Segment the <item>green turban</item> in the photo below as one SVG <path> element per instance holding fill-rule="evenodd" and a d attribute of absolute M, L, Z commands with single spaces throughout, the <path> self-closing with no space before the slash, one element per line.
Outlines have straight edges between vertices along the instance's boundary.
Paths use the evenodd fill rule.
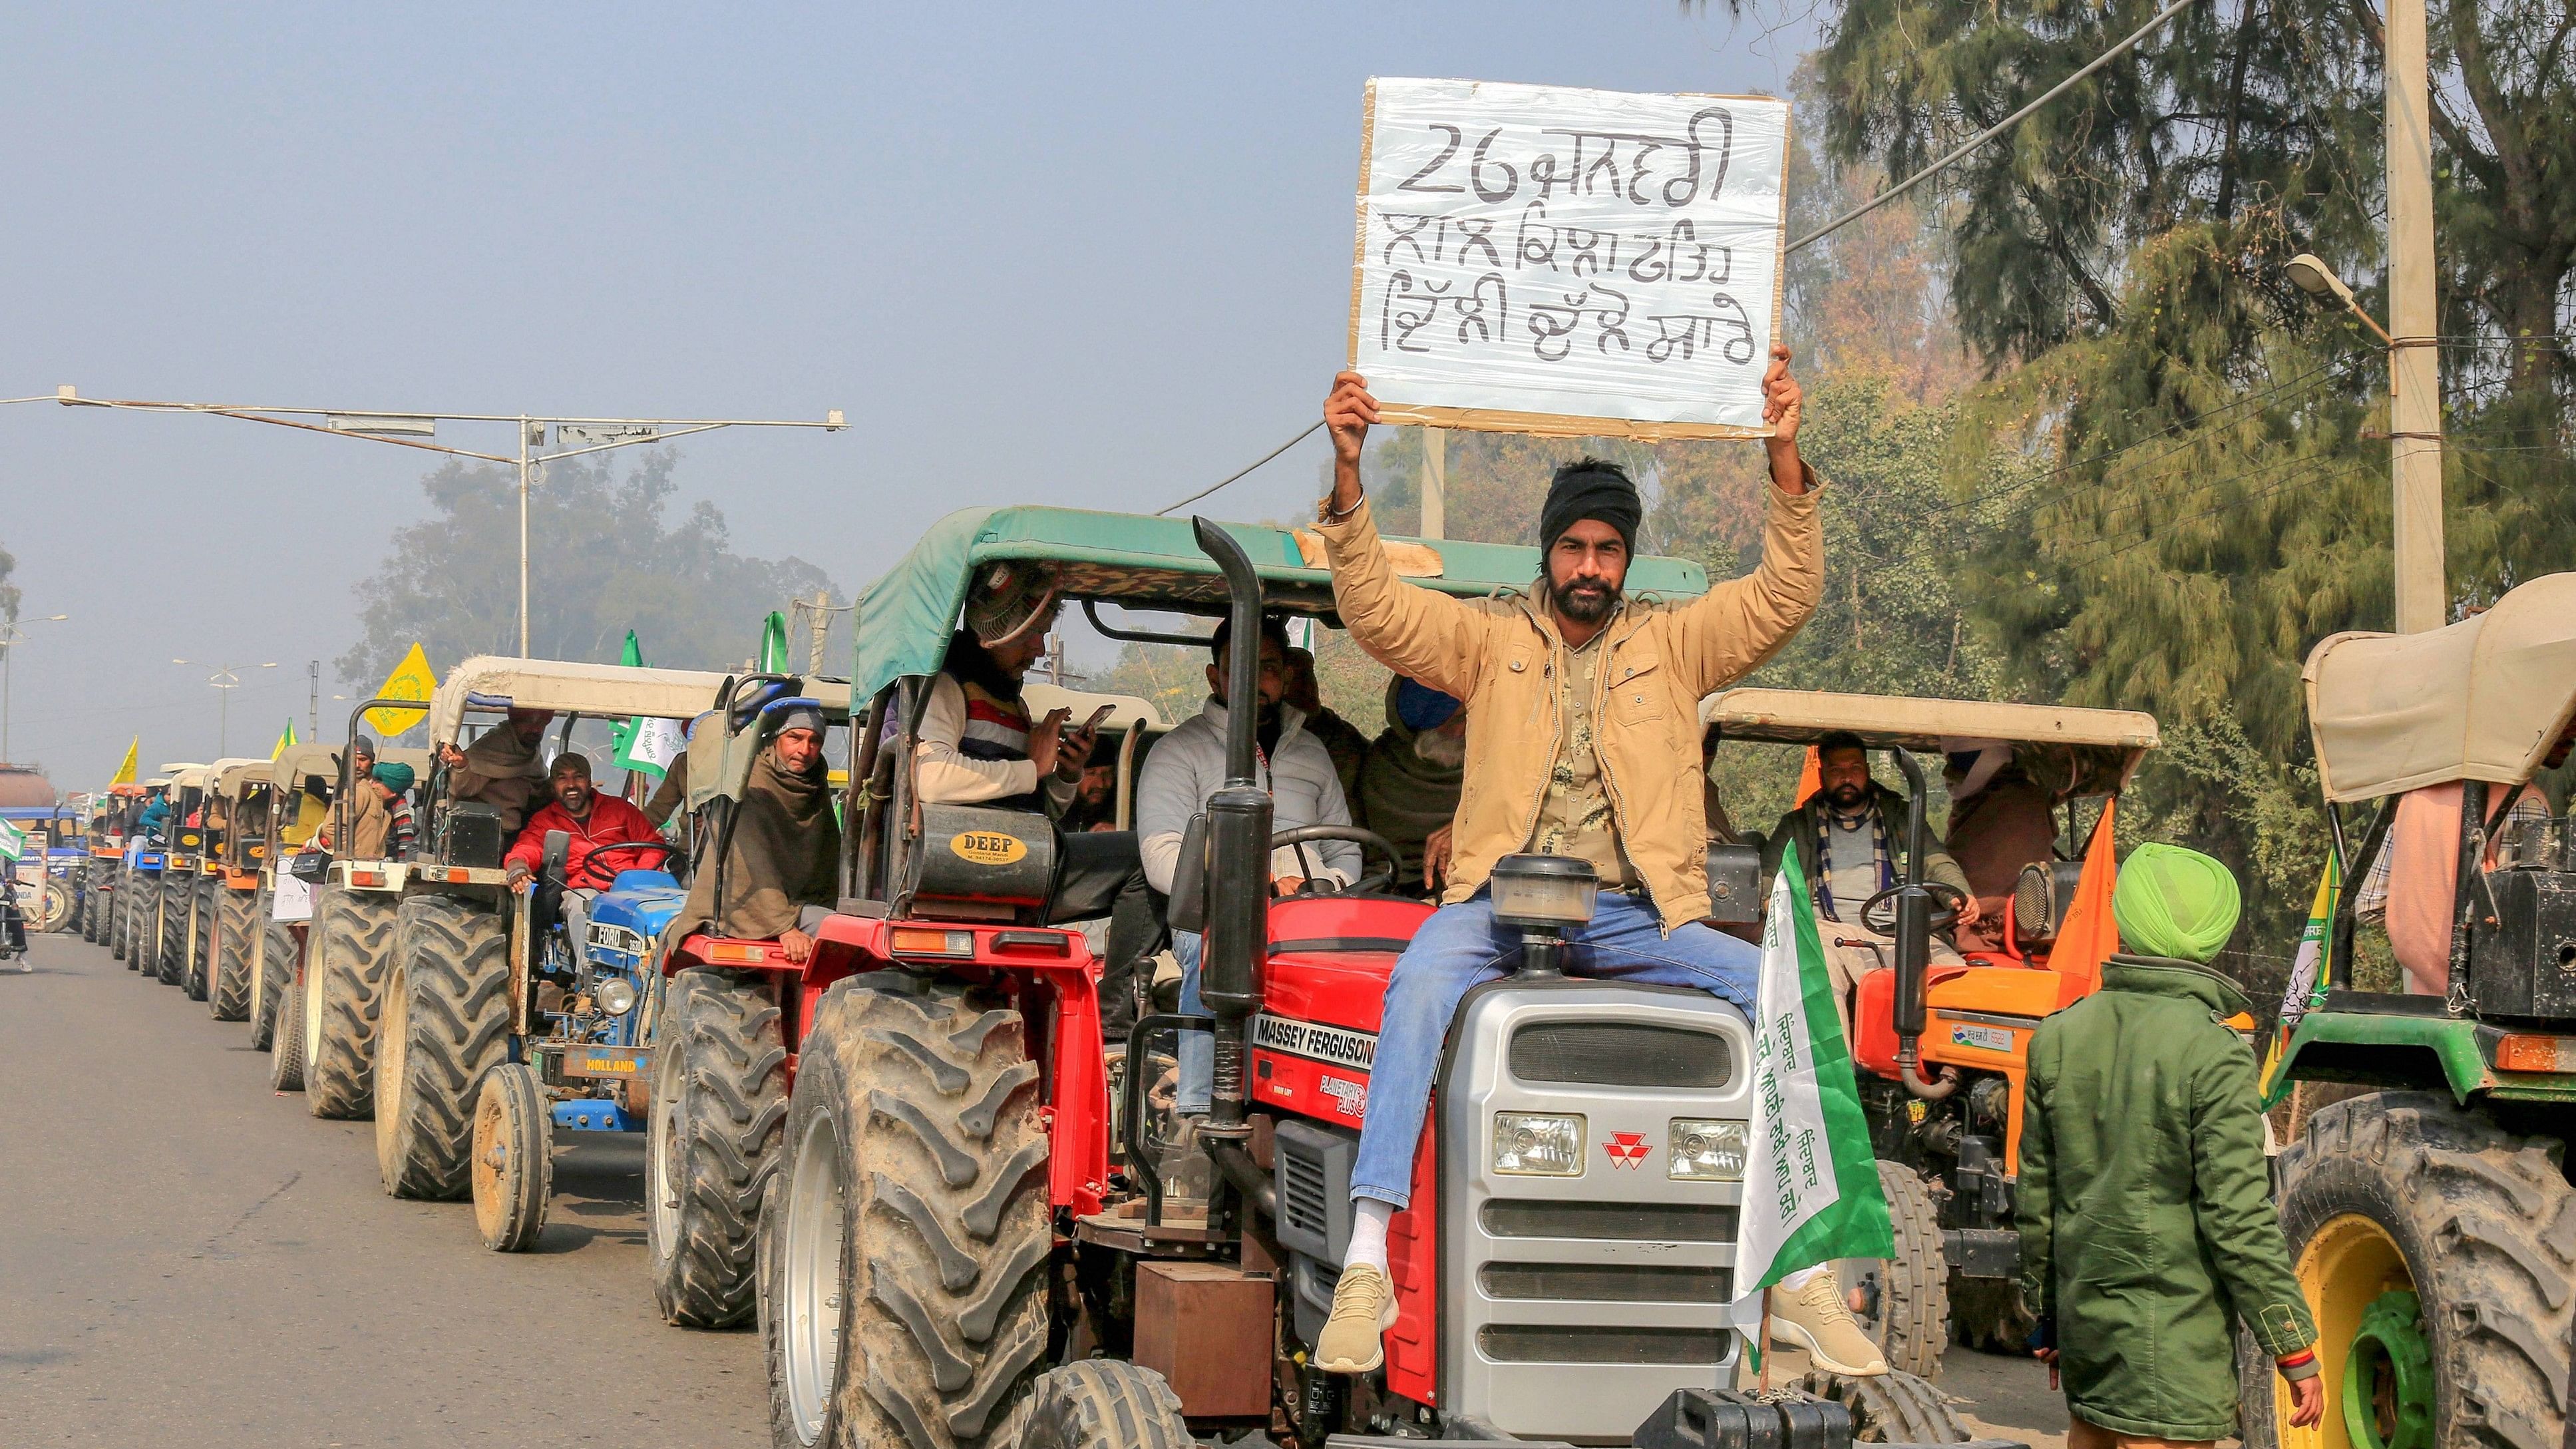
<path fill-rule="evenodd" d="M 2124 947 L 2131 953 L 2206 963 L 2223 948 L 2241 917 L 2239 886 L 2225 866 L 2208 855 L 2180 847 L 2151 843 L 2138 847 L 2120 866 L 2113 899 L 2113 913 Z"/>
<path fill-rule="evenodd" d="M 398 794 L 408 790 L 415 781 L 415 773 L 412 767 L 404 763 L 388 761 L 377 764 L 371 772 L 373 778 L 390 790 Z"/>

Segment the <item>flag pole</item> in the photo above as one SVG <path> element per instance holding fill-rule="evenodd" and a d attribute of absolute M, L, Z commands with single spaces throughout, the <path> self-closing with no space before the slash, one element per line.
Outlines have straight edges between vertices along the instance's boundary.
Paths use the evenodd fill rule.
<path fill-rule="evenodd" d="M 1771 1392 L 1772 1355 L 1769 1331 L 1771 1320 L 1771 1309 L 1768 1291 L 1764 1289 L 1762 1314 L 1758 1331 L 1760 1336 L 1758 1357 L 1759 1361 L 1759 1373 L 1758 1394 L 1767 1395 Z"/>

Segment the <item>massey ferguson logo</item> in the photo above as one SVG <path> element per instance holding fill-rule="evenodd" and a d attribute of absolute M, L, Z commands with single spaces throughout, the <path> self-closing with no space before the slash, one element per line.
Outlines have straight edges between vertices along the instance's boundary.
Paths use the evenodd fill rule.
<path fill-rule="evenodd" d="M 1648 1144 L 1640 1133 L 1618 1132 L 1610 1135 L 1603 1147 L 1614 1166 L 1633 1170 L 1641 1167 L 1649 1154 Z"/>
<path fill-rule="evenodd" d="M 1364 1072 L 1372 1068 L 1377 1039 L 1371 1034 L 1263 1013 L 1254 1017 L 1252 1037 L 1254 1047 L 1296 1055 Z"/>

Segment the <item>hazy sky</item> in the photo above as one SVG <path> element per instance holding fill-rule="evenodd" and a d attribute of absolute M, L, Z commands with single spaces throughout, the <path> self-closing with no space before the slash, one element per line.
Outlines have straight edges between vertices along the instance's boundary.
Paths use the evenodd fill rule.
<path fill-rule="evenodd" d="M 0 59 L 0 398 L 43 393 L 438 411 L 809 417 L 846 409 L 846 433 L 717 433 L 681 444 L 684 497 L 715 500 L 744 552 L 807 557 L 849 590 L 872 578 L 940 512 L 1020 500 L 1149 511 L 1245 464 L 1313 420 L 1345 345 L 1362 83 L 1370 75 L 1454 76 L 1630 89 L 1783 93 L 1813 22 L 1686 14 L 1669 0 L 1590 5 L 1478 4 L 867 7 L 8 6 Z M 64 789 L 95 787 L 139 729 L 146 765 L 216 753 L 217 695 L 190 661 L 261 664 L 232 695 L 232 751 L 262 754 L 290 712 L 304 728 L 307 659 L 322 659 L 326 733 L 339 732 L 330 661 L 354 640 L 352 585 L 373 571 L 392 528 L 421 515 L 422 453 L 228 420 L 33 406 L 0 407 L 0 533 L 32 617 L 14 666 L 10 753 L 45 763 Z M 1320 437 L 1214 500 L 1225 517 L 1287 516 L 1316 491 Z M 446 427 L 441 440 L 507 452 L 508 428 Z"/>

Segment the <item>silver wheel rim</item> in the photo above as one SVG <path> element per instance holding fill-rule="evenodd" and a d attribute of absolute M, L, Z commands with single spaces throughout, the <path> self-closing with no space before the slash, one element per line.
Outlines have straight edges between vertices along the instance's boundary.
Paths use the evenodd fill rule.
<path fill-rule="evenodd" d="M 802 1133 L 794 1152 L 784 1236 L 782 1352 L 789 1410 L 800 1443 L 813 1444 L 821 1437 L 841 1351 L 842 1270 L 846 1229 L 839 1140 L 827 1116 L 817 1113 Z"/>
<path fill-rule="evenodd" d="M 649 1220 L 653 1234 L 651 1249 L 657 1261 L 672 1255 L 677 1251 L 680 1215 L 674 1185 L 680 1177 L 674 1170 L 677 1145 L 672 1130 L 678 1071 L 686 1069 L 676 1064 L 668 1072 L 656 1061 L 656 1090 L 650 1103 L 647 1127 Z"/>

